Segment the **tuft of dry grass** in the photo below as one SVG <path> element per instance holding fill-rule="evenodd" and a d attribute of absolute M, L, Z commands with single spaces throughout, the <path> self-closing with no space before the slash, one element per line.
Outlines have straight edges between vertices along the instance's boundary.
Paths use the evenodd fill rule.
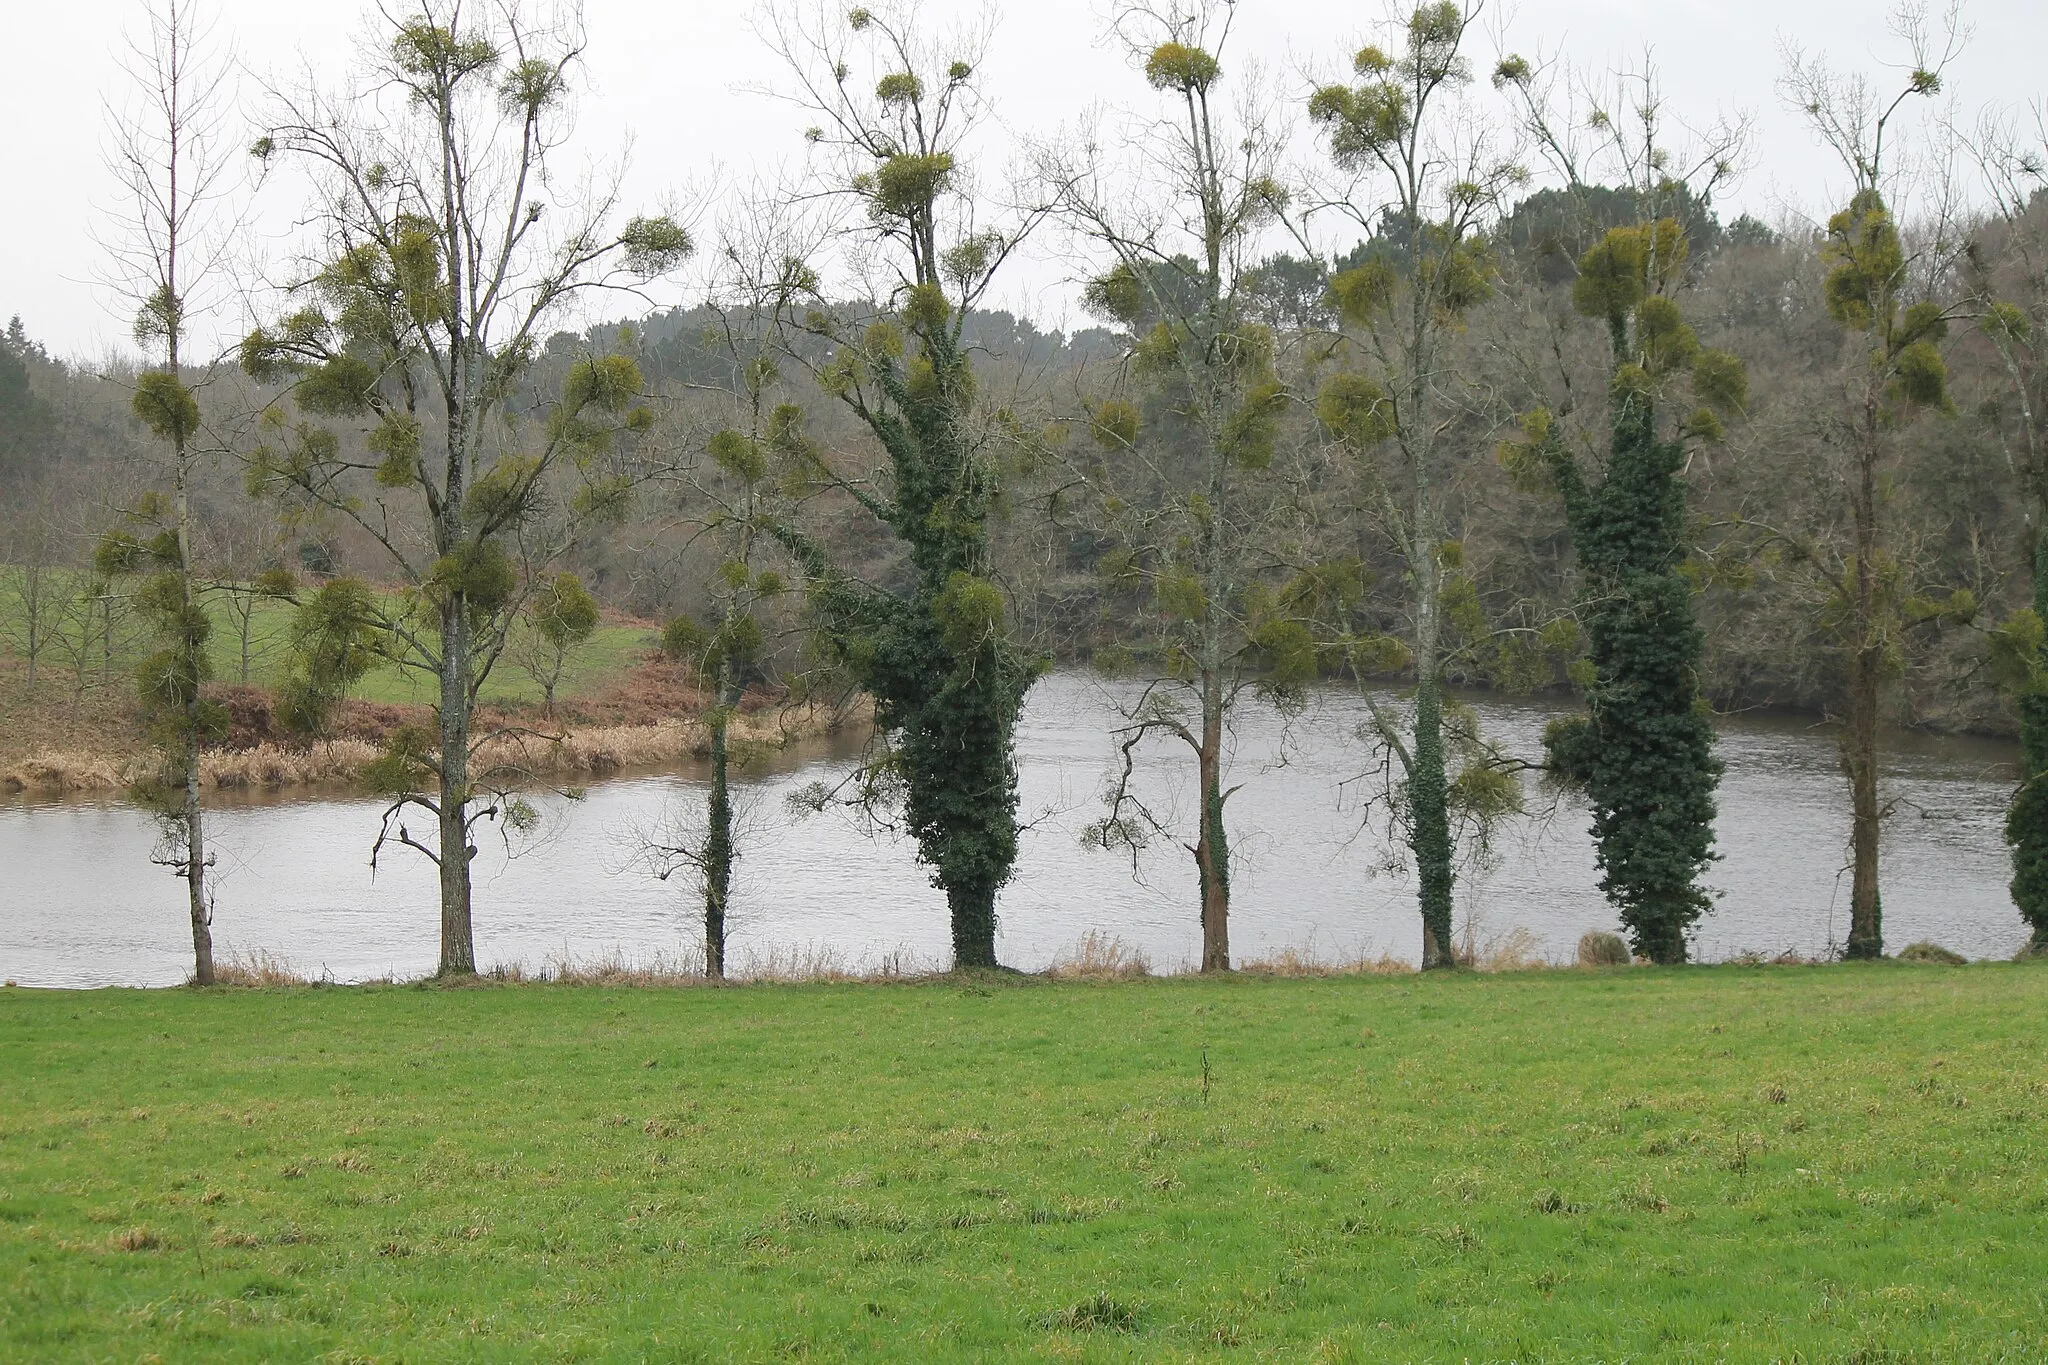
<path fill-rule="evenodd" d="M 1071 953 L 1061 955 L 1047 968 L 1046 975 L 1058 979 L 1089 980 L 1128 980 L 1151 975 L 1150 961 L 1143 951 L 1126 943 L 1119 937 L 1090 929 L 1081 938 Z"/>
<path fill-rule="evenodd" d="M 1508 972 L 1546 969 L 1555 965 L 1543 953 L 1540 940 L 1528 929 L 1517 925 L 1481 946 L 1470 963 L 1482 972 Z"/>
<path fill-rule="evenodd" d="M 1586 932 L 1579 940 L 1576 949 L 1576 963 L 1583 967 L 1630 966 L 1633 960 L 1628 944 L 1619 934 L 1598 930 Z"/>
<path fill-rule="evenodd" d="M 849 960 L 840 951 L 818 945 L 771 946 L 729 959 L 727 975 L 722 982 L 706 976 L 701 949 L 687 948 L 672 954 L 657 952 L 646 958 L 631 957 L 616 948 L 598 956 L 579 959 L 564 955 L 550 956 L 536 968 L 519 961 L 494 965 L 481 975 L 490 982 L 628 987 L 664 987 L 742 984 L 858 983 L 920 980 L 943 974 L 942 969 L 905 949 L 896 950 L 871 963 Z"/>
<path fill-rule="evenodd" d="M 1288 978 L 1333 977 L 1367 975 L 1403 975 L 1415 972 L 1413 964 L 1384 952 L 1376 957 L 1359 956 L 1346 959 L 1326 959 L 1314 950 L 1290 946 L 1269 957 L 1249 960 L 1240 963 L 1238 970 L 1246 974 Z"/>

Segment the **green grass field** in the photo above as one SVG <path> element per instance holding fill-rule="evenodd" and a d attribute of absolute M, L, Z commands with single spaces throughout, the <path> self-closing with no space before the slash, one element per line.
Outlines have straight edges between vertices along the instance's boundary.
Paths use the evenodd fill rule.
<path fill-rule="evenodd" d="M 715 990 L 523 986 L 0 994 L 0 1355 L 21 1360 L 1081 1360 L 1986 1362 L 2048 1359 L 2048 968 L 1873 966 L 1053 985 L 1038 980 Z"/>
<path fill-rule="evenodd" d="M 52 634 L 39 665 L 51 679 L 67 678 L 82 668 L 93 680 L 99 677 L 109 642 L 112 648 L 110 672 L 121 686 L 128 686 L 134 665 L 154 646 L 134 616 L 117 613 L 109 640 L 97 612 L 70 600 L 88 582 L 84 575 L 49 569 L 45 591 L 57 605 L 49 608 Z M 606 623 L 570 656 L 557 695 L 564 700 L 596 691 L 622 676 L 659 638 L 651 628 Z M 273 686 L 285 655 L 293 607 L 284 603 L 260 600 L 249 613 L 248 632 L 249 683 Z M 435 698 L 435 681 L 427 674 L 386 664 L 371 671 L 350 695 L 376 703 L 430 704 Z M 216 594 L 209 604 L 215 627 L 209 645 L 216 680 L 236 684 L 243 679 L 243 626 L 225 594 Z M 534 704 L 542 700 L 542 688 L 508 655 L 493 673 L 484 690 L 484 701 L 500 705 Z M 0 564 L 0 641 L 19 657 L 23 647 L 25 624 L 19 568 Z"/>

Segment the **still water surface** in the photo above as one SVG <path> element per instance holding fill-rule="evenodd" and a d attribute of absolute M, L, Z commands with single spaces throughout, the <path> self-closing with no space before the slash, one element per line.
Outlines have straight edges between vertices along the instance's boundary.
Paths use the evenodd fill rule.
<path fill-rule="evenodd" d="M 1360 822 L 1370 750 L 1353 736 L 1364 706 L 1336 693 L 1294 723 L 1248 708 L 1235 735 L 1233 948 L 1239 961 L 1293 949 L 1328 959 L 1419 953 L 1412 880 L 1388 862 L 1385 832 Z M 374 876 L 366 861 L 382 807 L 374 800 L 296 798 L 223 803 L 214 814 L 218 951 L 272 954 L 304 973 L 344 980 L 425 975 L 435 965 L 437 918 L 433 869 L 407 850 L 389 850 Z M 1137 859 L 1082 846 L 1113 759 L 1114 697 L 1093 679 L 1070 672 L 1035 687 L 1019 732 L 1025 832 L 1015 880 L 1000 898 L 1002 961 L 1035 970 L 1070 952 L 1089 930 L 1117 936 L 1167 971 L 1200 961 L 1192 859 L 1164 840 Z M 487 837 L 475 867 L 478 962 L 540 968 L 561 960 L 691 961 L 697 942 L 686 875 L 657 881 L 636 854 L 637 835 L 702 809 L 703 774 L 687 771 L 598 783 L 581 800 L 543 799 L 540 830 L 509 850 Z M 847 772 L 853 752 L 826 745 L 784 755 L 747 777 L 730 955 L 738 967 L 823 959 L 848 967 L 944 965 L 945 902 L 912 859 L 910 842 L 835 813 L 800 817 L 787 806 L 791 790 Z M 146 815 L 120 804 L 18 802 L 0 807 L 0 976 L 29 987 L 178 983 L 190 969 L 181 882 L 148 862 L 156 828 Z M 1832 735 L 1798 718 L 1731 718 L 1723 725 L 1717 909 L 1699 927 L 1696 952 L 1709 961 L 1748 951 L 1820 954 L 1847 937 L 1846 805 Z M 1989 742 L 1907 735 L 1892 738 L 1883 891 L 1887 942 L 1896 946 L 1927 937 L 1973 957 L 2010 956 L 2026 938 L 2009 900 L 2001 821 L 2010 790 L 2009 748 Z M 1460 920 L 1480 946 L 1525 929 L 1548 957 L 1565 960 L 1582 931 L 1615 925 L 1598 892 L 1583 808 L 1553 800 L 1530 783 L 1531 813 L 1497 840 L 1489 866 L 1468 866 L 1459 877 Z M 1486 732 L 1511 753 L 1534 759 L 1552 704 L 1476 700 Z M 1156 810 L 1185 817 L 1193 810 L 1185 749 L 1163 743 L 1146 751 L 1139 777 Z"/>

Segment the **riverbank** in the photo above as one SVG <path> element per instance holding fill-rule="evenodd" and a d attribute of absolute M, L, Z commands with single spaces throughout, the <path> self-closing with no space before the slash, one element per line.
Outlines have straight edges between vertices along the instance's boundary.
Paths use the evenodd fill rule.
<path fill-rule="evenodd" d="M 2034 1140 L 2048 1120 L 2048 1075 L 2035 1034 L 2048 1005 L 2048 969 L 1882 965 L 1054 985 L 1037 979 L 941 978 L 919 984 L 668 991 L 556 986 L 0 994 L 0 1356 L 43 1359 L 702 1359 L 2037 1360 L 2048 1351 L 2035 1274 L 2048 1186 Z"/>
<path fill-rule="evenodd" d="M 701 718 L 711 703 L 688 670 L 651 654 L 584 693 L 563 697 L 551 716 L 535 705 L 489 705 L 479 709 L 475 731 L 482 737 L 471 770 L 483 776 L 495 771 L 570 782 L 631 770 L 673 766 L 708 753 L 710 733 Z M 0 793 L 55 797 L 123 792 L 161 760 L 150 750 L 133 697 L 105 687 L 81 692 L 46 678 L 32 686 L 18 676 L 0 678 Z M 275 721 L 270 694 L 258 687 L 211 688 L 231 716 L 227 741 L 203 753 L 201 786 L 213 791 L 277 792 L 296 787 L 354 787 L 390 734 L 403 725 L 431 725 L 431 712 L 424 706 L 361 700 L 344 702 L 328 737 L 296 741 Z M 776 747 L 837 732 L 867 717 L 863 705 L 785 704 L 766 694 L 748 697 L 731 723 L 731 739 L 738 744 Z"/>

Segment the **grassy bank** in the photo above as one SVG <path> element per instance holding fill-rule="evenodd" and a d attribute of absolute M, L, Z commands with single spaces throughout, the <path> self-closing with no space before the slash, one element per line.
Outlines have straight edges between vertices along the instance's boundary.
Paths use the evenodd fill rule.
<path fill-rule="evenodd" d="M 0 1355 L 35 1360 L 425 1360 L 1048 1359 L 2020 1361 L 2048 1357 L 2048 1288 L 2040 1236 L 2048 1210 L 2048 968 L 1875 966 L 1051 985 L 1044 982 L 650 990 L 523 986 L 224 992 L 0 993 Z"/>

